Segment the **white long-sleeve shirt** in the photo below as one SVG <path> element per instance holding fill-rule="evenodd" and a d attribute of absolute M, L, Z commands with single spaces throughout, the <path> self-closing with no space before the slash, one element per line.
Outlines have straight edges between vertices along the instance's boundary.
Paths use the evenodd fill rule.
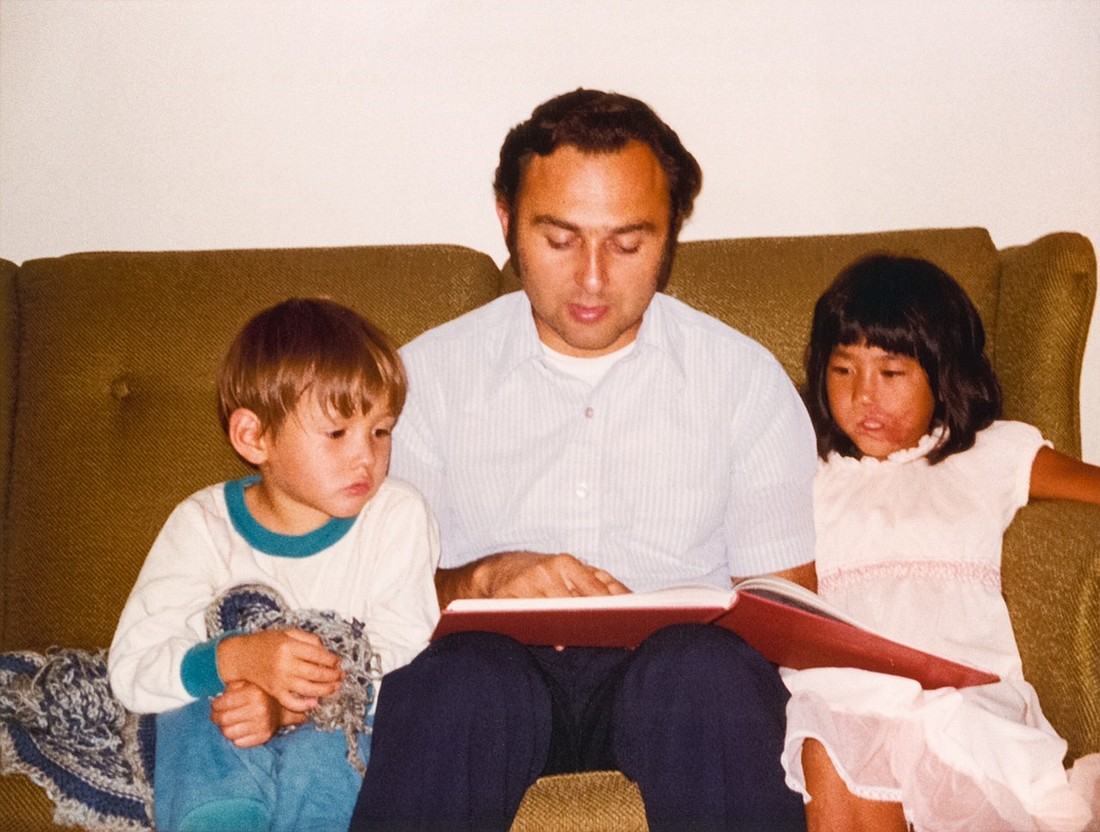
<path fill-rule="evenodd" d="M 227 588 L 246 583 L 263 583 L 278 592 L 291 609 L 331 609 L 347 620 L 360 620 L 385 673 L 407 663 L 426 645 L 439 614 L 432 575 L 439 558 L 438 527 L 422 496 L 407 484 L 389 477 L 356 518 L 334 521 L 311 534 L 298 537 L 278 536 L 257 527 L 244 506 L 243 487 L 247 481 L 238 480 L 207 487 L 182 502 L 171 514 L 150 551 L 122 613 L 109 654 L 109 673 L 113 692 L 129 710 L 145 713 L 166 711 L 195 700 L 195 662 L 184 669 L 187 654 L 210 642 L 204 621 L 209 604 Z M 212 666 L 197 676 L 217 674 Z M 188 671 L 193 676 L 187 686 L 183 677 Z"/>

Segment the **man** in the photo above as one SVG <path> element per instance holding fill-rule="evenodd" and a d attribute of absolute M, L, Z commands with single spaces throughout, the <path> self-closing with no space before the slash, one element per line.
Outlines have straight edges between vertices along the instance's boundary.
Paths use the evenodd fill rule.
<path fill-rule="evenodd" d="M 766 350 L 723 324 L 660 293 L 669 276 L 679 230 L 701 185 L 700 168 L 674 132 L 639 100 L 579 89 L 542 104 L 504 140 L 495 182 L 498 216 L 523 288 L 422 336 L 404 349 L 411 394 L 394 440 L 393 473 L 420 487 L 440 519 L 444 551 L 436 582 L 441 606 L 455 598 L 614 594 L 689 582 L 723 585 L 750 574 L 776 573 L 813 586 L 811 488 L 816 455 L 809 420 L 785 373 Z M 541 774 L 617 768 L 639 784 L 652 830 L 802 828 L 802 801 L 784 785 L 780 762 L 786 693 L 774 669 L 734 634 L 715 627 L 683 626 L 661 630 L 634 650 L 528 648 L 501 636 L 471 633 L 444 638 L 384 682 L 376 716 L 374 746 L 352 829 L 508 829 L 526 788 Z"/>

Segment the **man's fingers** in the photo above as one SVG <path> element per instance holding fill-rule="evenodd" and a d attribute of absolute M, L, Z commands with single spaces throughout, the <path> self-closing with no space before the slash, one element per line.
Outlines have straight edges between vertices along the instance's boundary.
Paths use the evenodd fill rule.
<path fill-rule="evenodd" d="M 615 578 L 609 573 L 602 569 L 598 569 L 593 572 L 595 578 L 604 584 L 609 594 L 615 595 L 620 594 L 627 594 L 631 592 L 629 588 Z"/>

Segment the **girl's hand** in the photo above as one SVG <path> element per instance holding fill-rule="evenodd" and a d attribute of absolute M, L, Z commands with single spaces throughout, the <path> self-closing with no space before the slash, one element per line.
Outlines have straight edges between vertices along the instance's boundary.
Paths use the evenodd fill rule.
<path fill-rule="evenodd" d="M 245 635 L 227 637 L 218 644 L 217 653 L 218 672 L 226 685 L 238 681 L 250 682 L 271 696 L 287 711 L 303 713 L 315 707 L 319 698 L 335 693 L 345 675 L 339 666 L 339 657 L 325 650 L 319 637 L 301 630 L 287 629 L 283 630 L 267 630 Z"/>

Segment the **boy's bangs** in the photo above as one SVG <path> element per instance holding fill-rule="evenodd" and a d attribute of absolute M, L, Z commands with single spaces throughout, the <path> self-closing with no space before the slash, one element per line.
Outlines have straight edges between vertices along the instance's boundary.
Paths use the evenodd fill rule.
<path fill-rule="evenodd" d="M 394 412 L 393 386 L 389 384 L 379 375 L 361 372 L 356 375 L 329 375 L 315 378 L 307 385 L 326 414 L 338 414 L 344 418 L 349 418 L 357 414 L 367 414 L 377 407 L 382 407 Z"/>

